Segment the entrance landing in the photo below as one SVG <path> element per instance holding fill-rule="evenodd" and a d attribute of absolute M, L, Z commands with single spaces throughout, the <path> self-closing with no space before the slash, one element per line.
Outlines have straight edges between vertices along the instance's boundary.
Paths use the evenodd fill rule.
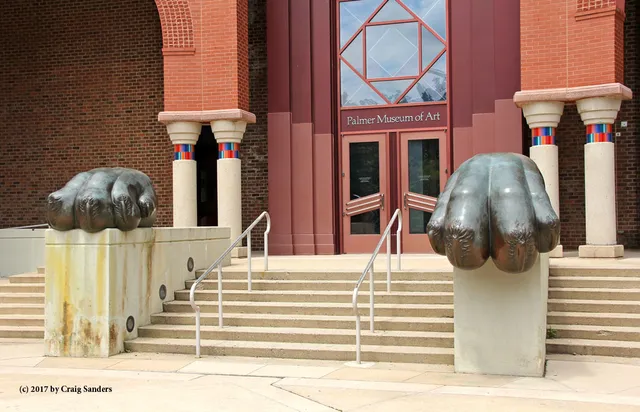
<path fill-rule="evenodd" d="M 363 271 L 371 256 L 370 254 L 347 254 L 345 255 L 307 255 L 285 256 L 269 256 L 269 271 L 337 271 L 354 272 Z M 624 258 L 597 258 L 591 259 L 579 258 L 577 251 L 565 252 L 565 258 L 550 258 L 550 268 L 601 269 L 635 269 L 640 270 L 640 250 L 626 250 Z M 448 271 L 452 272 L 453 268 L 445 256 L 430 254 L 402 254 L 402 271 L 420 271 L 424 272 L 439 271 Z M 231 266 L 225 267 L 223 271 L 247 271 L 247 259 L 233 259 Z M 262 252 L 254 252 L 252 260 L 252 271 L 262 271 L 264 262 Z M 376 272 L 386 272 L 387 259 L 386 254 L 381 254 L 377 257 L 374 267 Z M 397 255 L 391 255 L 391 271 L 397 271 Z"/>

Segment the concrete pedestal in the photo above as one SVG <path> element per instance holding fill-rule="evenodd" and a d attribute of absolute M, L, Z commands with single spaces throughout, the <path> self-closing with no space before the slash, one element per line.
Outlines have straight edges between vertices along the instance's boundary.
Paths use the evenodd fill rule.
<path fill-rule="evenodd" d="M 161 312 L 163 301 L 173 299 L 174 291 L 184 289 L 184 281 L 195 278 L 197 270 L 206 268 L 223 253 L 230 243 L 228 228 L 149 228 L 123 232 L 113 228 L 95 234 L 91 234 L 78 230 L 66 232 L 47 230 L 45 252 L 46 275 L 45 286 L 45 355 L 61 357 L 106 357 L 124 352 L 124 342 L 137 337 L 138 327 L 149 324 L 151 314 Z M 223 265 L 231 264 L 228 257 Z"/>
<path fill-rule="evenodd" d="M 454 269 L 454 328 L 455 372 L 462 373 L 539 377 L 544 375 L 546 352 L 546 326 L 549 266 L 547 254 L 540 256 L 532 269 L 525 273 L 517 274 L 507 274 L 497 269 L 491 259 L 480 269 L 469 271 Z"/>

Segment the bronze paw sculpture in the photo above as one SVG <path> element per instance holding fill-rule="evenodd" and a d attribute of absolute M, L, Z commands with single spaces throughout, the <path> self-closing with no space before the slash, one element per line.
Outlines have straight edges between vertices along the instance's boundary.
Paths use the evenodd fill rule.
<path fill-rule="evenodd" d="M 51 227 L 60 231 L 65 231 L 79 228 L 90 233 L 95 233 L 108 228 L 117 228 L 123 231 L 129 231 L 139 227 L 150 227 L 155 223 L 157 199 L 150 177 L 136 170 L 123 168 L 99 168 L 76 175 L 61 189 L 49 195 L 47 201 L 47 220 Z"/>
<path fill-rule="evenodd" d="M 436 253 L 447 256 L 453 266 L 460 269 L 471 270 L 482 267 L 488 258 L 492 258 L 497 268 L 507 273 L 522 273 L 532 268 L 539 253 L 548 253 L 559 243 L 560 223 L 547 195 L 543 178 L 535 163 L 526 156 L 510 153 L 480 154 L 468 160 L 451 176 L 438 200 L 436 207 L 428 224 L 428 233 L 431 245 Z"/>

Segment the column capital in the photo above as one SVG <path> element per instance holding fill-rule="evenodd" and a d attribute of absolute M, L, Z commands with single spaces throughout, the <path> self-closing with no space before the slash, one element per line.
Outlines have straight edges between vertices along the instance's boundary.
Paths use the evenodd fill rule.
<path fill-rule="evenodd" d="M 212 131 L 217 142 L 220 143 L 241 143 L 246 129 L 247 122 L 243 120 L 212 120 L 211 125 Z"/>
<path fill-rule="evenodd" d="M 531 129 L 537 128 L 548 127 L 557 128 L 563 112 L 565 103 L 561 101 L 535 101 L 533 102 L 527 102 L 522 104 L 523 113 L 526 118 L 528 124 Z"/>
<path fill-rule="evenodd" d="M 202 126 L 199 122 L 178 121 L 169 123 L 166 126 L 171 140 L 174 145 L 179 144 L 184 144 L 195 145 L 199 138 Z"/>
<path fill-rule="evenodd" d="M 585 125 L 602 124 L 614 124 L 620 109 L 622 100 L 620 98 L 604 97 L 592 97 L 579 100 L 576 103 L 578 111 Z"/>

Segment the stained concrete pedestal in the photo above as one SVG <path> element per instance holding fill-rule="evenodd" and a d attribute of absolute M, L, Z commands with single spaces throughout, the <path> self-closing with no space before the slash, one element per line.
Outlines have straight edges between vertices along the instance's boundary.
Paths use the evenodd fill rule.
<path fill-rule="evenodd" d="M 455 371 L 461 373 L 539 377 L 544 375 L 546 352 L 546 327 L 549 266 L 548 254 L 541 255 L 532 269 L 520 274 L 509 274 L 498 270 L 491 259 L 480 269 L 469 271 L 454 269 L 454 325 Z"/>
<path fill-rule="evenodd" d="M 124 341 L 138 337 L 138 327 L 149 324 L 151 314 L 161 312 L 163 301 L 173 299 L 174 291 L 184 289 L 185 281 L 196 277 L 196 270 L 209 267 L 230 245 L 230 232 L 228 228 L 206 228 L 147 228 L 125 232 L 115 229 L 108 229 L 94 235 L 78 230 L 63 232 L 47 230 L 45 236 L 45 262 L 47 275 L 45 279 L 45 355 L 60 357 L 106 357 L 124 352 Z M 223 263 L 223 267 L 230 264 L 229 257 Z"/>

